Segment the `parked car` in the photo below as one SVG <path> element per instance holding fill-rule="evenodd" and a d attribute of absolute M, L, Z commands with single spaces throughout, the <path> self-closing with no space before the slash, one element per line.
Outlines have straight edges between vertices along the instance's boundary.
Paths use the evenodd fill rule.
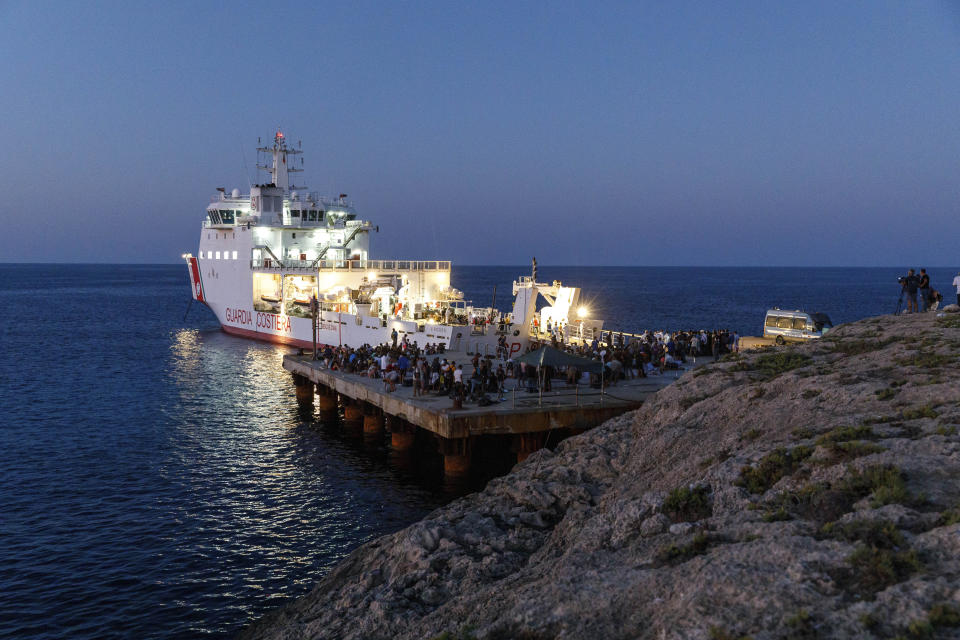
<path fill-rule="evenodd" d="M 783 344 L 787 342 L 800 342 L 820 338 L 830 330 L 833 326 L 828 315 L 821 313 L 809 313 L 802 311 L 788 311 L 775 308 L 767 311 L 765 316 L 763 337 L 775 339 L 776 344 Z"/>

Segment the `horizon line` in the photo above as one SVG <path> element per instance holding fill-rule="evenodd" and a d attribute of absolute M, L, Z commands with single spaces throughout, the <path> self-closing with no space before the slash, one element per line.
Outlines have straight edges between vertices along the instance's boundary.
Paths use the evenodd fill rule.
<path fill-rule="evenodd" d="M 795 265 L 786 264 L 742 265 L 693 264 L 689 265 L 640 264 L 632 265 L 623 264 L 589 265 L 578 264 L 544 263 L 538 262 L 537 267 L 590 268 L 727 268 L 750 269 L 778 268 L 819 269 L 907 269 L 911 268 L 944 269 L 953 269 L 958 267 L 950 265 L 927 265 L 923 267 L 912 267 L 900 265 Z M 0 262 L 0 266 L 171 266 L 178 265 L 179 261 L 165 262 L 71 262 L 67 261 L 55 262 L 24 262 Z M 457 267 L 464 267 L 531 268 L 529 264 L 465 264 L 451 265 Z M 406 261 L 401 258 L 396 261 Z"/>

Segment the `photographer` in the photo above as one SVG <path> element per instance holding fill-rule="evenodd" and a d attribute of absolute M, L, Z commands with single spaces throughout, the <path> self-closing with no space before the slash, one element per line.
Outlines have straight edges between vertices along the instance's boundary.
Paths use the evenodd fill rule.
<path fill-rule="evenodd" d="M 907 276 L 898 278 L 902 288 L 902 294 L 905 293 L 907 297 L 907 302 L 908 308 L 906 313 L 914 313 L 918 312 L 918 307 L 917 294 L 921 280 L 916 275 L 914 269 L 909 269 Z"/>
<path fill-rule="evenodd" d="M 925 268 L 920 268 L 919 287 L 920 298 L 922 302 L 922 311 L 924 312 L 928 311 L 930 304 L 931 291 L 930 286 L 930 278 Z"/>

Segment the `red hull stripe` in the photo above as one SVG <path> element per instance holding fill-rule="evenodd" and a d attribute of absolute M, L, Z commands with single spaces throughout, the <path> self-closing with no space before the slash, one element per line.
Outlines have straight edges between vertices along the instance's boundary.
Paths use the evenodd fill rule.
<path fill-rule="evenodd" d="M 203 293 L 202 282 L 197 258 L 192 257 L 188 259 L 193 298 L 198 301 L 205 303 L 205 298 Z"/>
<path fill-rule="evenodd" d="M 288 337 L 244 329 L 225 325 L 221 325 L 221 328 L 227 333 L 260 340 L 300 347 L 312 348 L 314 343 L 306 341 Z M 324 346 L 318 343 L 318 347 Z"/>

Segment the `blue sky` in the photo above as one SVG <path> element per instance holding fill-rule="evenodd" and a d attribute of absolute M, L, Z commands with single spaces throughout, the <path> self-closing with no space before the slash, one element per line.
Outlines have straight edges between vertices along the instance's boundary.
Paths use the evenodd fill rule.
<path fill-rule="evenodd" d="M 0 163 L 5 191 L 0 210 L 0 262 L 171 262 L 196 247 L 205 205 L 217 186 L 246 188 L 255 174 L 256 141 L 282 127 L 289 138 L 303 141 L 307 186 L 328 193 L 347 192 L 381 231 L 371 239 L 377 257 L 452 259 L 461 264 L 526 264 L 532 254 L 543 264 L 678 265 L 957 265 L 960 183 L 960 8 L 941 2 L 526 3 L 516 2 L 185 3 L 0 2 Z"/>

